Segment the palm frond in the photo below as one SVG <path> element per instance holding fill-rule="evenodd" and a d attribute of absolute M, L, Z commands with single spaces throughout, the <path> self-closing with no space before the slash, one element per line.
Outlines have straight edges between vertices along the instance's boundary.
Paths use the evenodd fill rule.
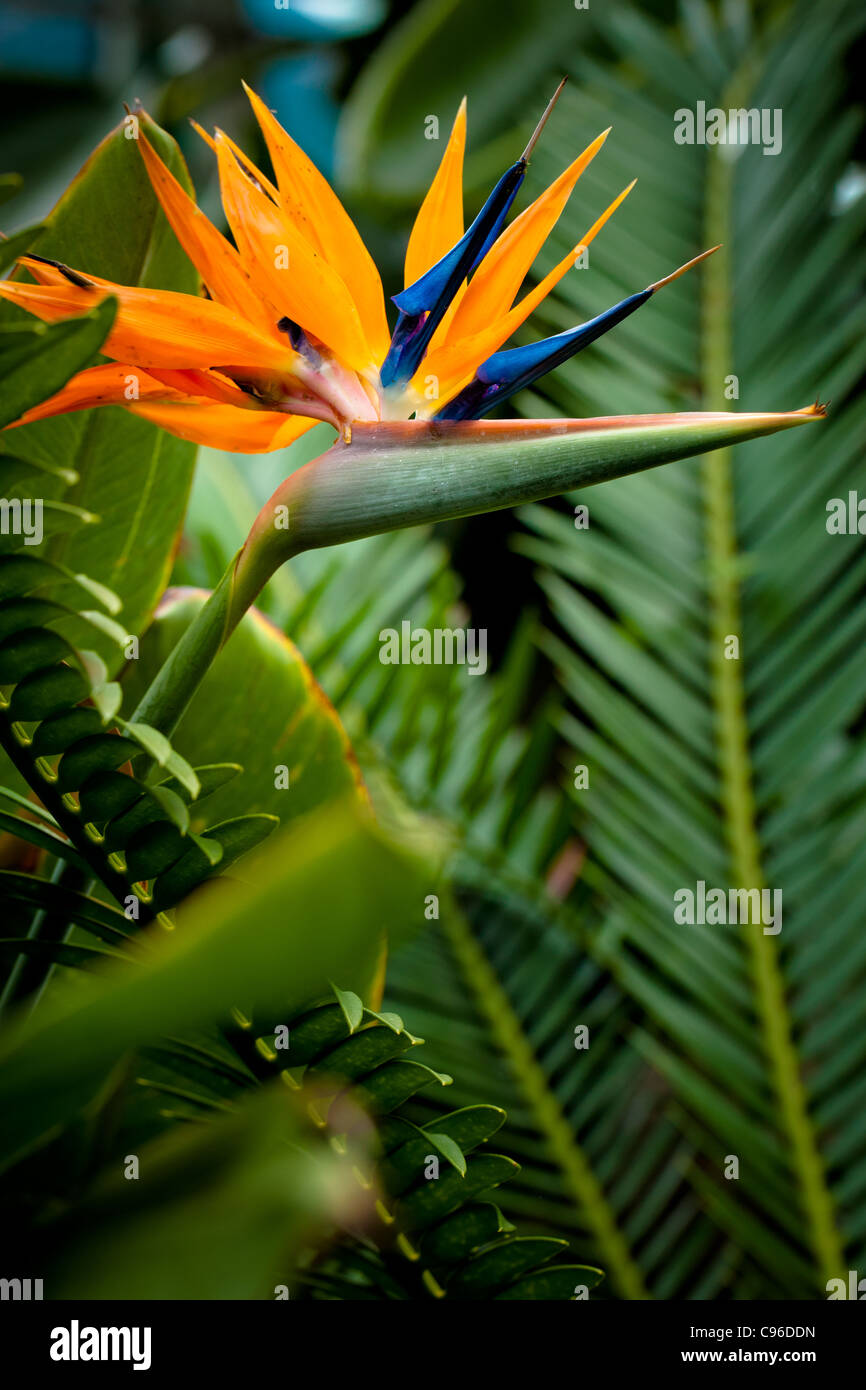
<path fill-rule="evenodd" d="M 759 40 L 759 63 L 728 33 L 684 57 L 677 40 L 630 11 L 616 10 L 605 34 L 623 59 L 642 43 L 638 77 L 582 69 L 563 121 L 592 125 L 615 100 L 621 145 L 650 172 L 645 209 L 673 251 L 723 239 L 728 252 L 698 285 L 681 284 L 654 319 L 632 320 L 613 342 L 559 372 L 551 390 L 567 414 L 629 388 L 673 400 L 724 404 L 726 381 L 737 380 L 740 409 L 772 394 L 818 389 L 835 400 L 834 420 L 819 439 L 772 441 L 757 462 L 726 451 L 696 471 L 680 465 L 592 499 L 590 530 L 579 532 L 552 508 L 532 508 L 519 549 L 535 561 L 555 625 L 540 641 L 571 707 L 556 719 L 572 756 L 590 766 L 590 789 L 574 795 L 575 815 L 589 846 L 587 918 L 594 950 L 647 1015 L 634 1043 L 672 1089 L 698 1154 L 690 1179 L 708 1210 L 741 1249 L 771 1295 L 803 1296 L 863 1256 L 862 1188 L 850 1175 L 863 1167 L 860 1085 L 865 974 L 856 925 L 864 907 L 862 757 L 864 569 L 856 538 L 828 535 L 826 502 L 852 488 L 863 404 L 845 405 L 862 371 L 862 269 L 850 252 L 863 224 L 863 201 L 839 208 L 835 198 L 860 120 L 842 108 L 842 53 L 862 18 L 847 4 L 830 14 L 801 6 Z M 671 159 L 671 86 L 678 106 L 759 107 L 784 111 L 784 143 L 777 158 L 684 146 Z M 572 277 L 551 313 L 554 322 L 596 311 L 599 279 L 605 299 L 658 272 L 659 248 L 621 224 L 594 256 L 592 276 Z M 673 893 L 702 879 L 709 886 L 782 889 L 785 921 L 780 936 L 755 927 L 683 926 L 673 921 Z M 592 169 L 592 194 L 602 198 L 618 174 Z M 740 1157 L 739 1181 L 724 1182 L 725 1158 Z M 713 24 L 708 8 L 690 4 L 687 13 Z M 730 636 L 739 639 L 739 659 L 724 654 Z"/>

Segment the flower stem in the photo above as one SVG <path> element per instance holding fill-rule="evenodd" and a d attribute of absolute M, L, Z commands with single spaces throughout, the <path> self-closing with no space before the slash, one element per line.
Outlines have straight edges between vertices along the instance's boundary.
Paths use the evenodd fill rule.
<path fill-rule="evenodd" d="M 273 572 L 289 555 L 286 547 L 275 563 L 270 552 L 262 552 L 251 545 L 252 533 L 243 548 L 233 557 L 217 586 L 185 632 L 142 698 L 132 717 L 134 721 L 144 722 L 168 736 L 174 731 L 211 665 L 241 619 Z"/>

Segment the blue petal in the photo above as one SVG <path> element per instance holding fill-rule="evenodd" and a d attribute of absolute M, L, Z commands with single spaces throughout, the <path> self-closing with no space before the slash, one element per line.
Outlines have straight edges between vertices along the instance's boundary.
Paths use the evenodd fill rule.
<path fill-rule="evenodd" d="M 472 273 L 485 257 L 498 237 L 519 189 L 521 183 L 517 182 L 498 216 L 481 249 L 478 253 L 468 273 Z"/>
<path fill-rule="evenodd" d="M 463 281 L 487 251 L 498 234 L 525 174 L 526 161 L 522 158 L 502 176 L 469 229 L 447 254 L 415 282 L 392 299 L 401 312 L 380 374 L 383 386 L 408 381 L 416 370 L 435 331 Z"/>
<path fill-rule="evenodd" d="M 493 354 L 477 369 L 475 379 L 433 417 L 442 420 L 478 419 L 489 413 L 495 406 L 589 345 L 644 304 L 653 295 L 653 286 L 629 297 L 586 323 L 544 340 Z"/>
<path fill-rule="evenodd" d="M 277 322 L 277 329 L 286 334 L 293 348 L 297 351 L 316 369 L 320 367 L 323 359 L 320 353 L 310 342 L 305 331 L 294 321 L 286 315 Z"/>

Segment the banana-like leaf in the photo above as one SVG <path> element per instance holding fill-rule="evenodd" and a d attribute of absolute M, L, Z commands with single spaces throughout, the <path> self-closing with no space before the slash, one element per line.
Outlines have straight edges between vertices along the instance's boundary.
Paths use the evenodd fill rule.
<path fill-rule="evenodd" d="M 230 756 L 244 771 L 207 799 L 207 823 L 251 813 L 277 815 L 284 824 L 337 797 L 361 792 L 357 767 L 345 733 L 334 710 L 316 682 L 297 648 L 254 607 L 211 667 L 197 695 L 173 735 L 172 744 L 196 767 Z M 125 699 L 132 702 L 141 697 L 208 597 L 200 591 L 169 590 L 140 646 L 140 654 L 124 683 Z M 193 813 L 193 830 L 203 830 L 205 822 Z"/>
<path fill-rule="evenodd" d="M 189 900 L 176 933 L 157 932 L 151 955 L 140 965 L 86 978 L 87 991 L 53 999 L 38 1012 L 36 1025 L 14 1027 L 4 1035 L 0 1095 L 9 1120 L 2 1143 L 2 1162 L 14 1160 L 55 1126 L 66 1121 L 91 1094 L 121 1053 L 170 1033 L 218 1022 L 240 1001 L 278 1023 L 293 1009 L 325 992 L 332 972 L 364 996 L 376 969 L 382 925 L 415 915 L 423 899 L 425 875 L 420 862 L 389 843 L 355 807 L 343 806 L 322 811 L 248 861 L 249 883 L 222 883 Z"/>
<path fill-rule="evenodd" d="M 313 1134 L 300 1104 L 278 1083 L 238 1105 L 232 1114 L 210 1117 L 208 1126 L 178 1126 L 163 1136 L 136 1146 L 137 1181 L 127 1180 L 128 1157 L 113 1154 L 100 1179 L 71 1213 L 39 1234 L 39 1262 L 54 1297 L 102 1299 L 274 1299 L 279 1288 L 294 1287 L 300 1242 L 320 1238 L 335 1220 L 350 1220 L 364 1209 L 363 1196 L 349 1166 Z M 33 1232 L 27 1231 L 27 1247 L 32 1248 Z"/>
<path fill-rule="evenodd" d="M 39 477 L 39 495 L 65 500 L 101 516 L 106 524 L 99 534 L 55 535 L 42 551 L 47 558 L 85 572 L 112 588 L 121 597 L 128 633 L 138 634 L 166 583 L 191 480 L 195 448 L 123 410 L 103 409 L 54 418 L 9 430 L 0 435 L 0 490 L 5 497 L 8 477 L 19 483 L 23 463 L 39 470 L 62 461 L 67 474 L 78 474 L 75 482 Z M 198 277 L 176 240 L 150 186 L 135 136 L 137 128 L 129 117 L 98 146 L 48 218 L 39 245 L 40 254 L 120 283 L 196 293 Z M 146 133 L 176 177 L 191 192 L 188 175 L 174 140 L 149 121 Z M 112 643 L 98 636 L 89 642 L 116 671 L 121 659 Z M 0 323 L 16 325 L 27 321 L 20 311 L 4 303 Z M 87 318 L 52 327 L 43 341 L 62 330 L 85 332 Z M 57 389 L 42 370 L 38 383 L 40 401 Z M 101 339 L 90 350 L 94 361 Z M 104 304 L 97 313 L 110 312 Z M 7 453 L 16 463 L 5 463 Z"/>
<path fill-rule="evenodd" d="M 0 369 L 3 385 L 0 407 L 0 428 L 60 389 L 77 372 L 86 366 L 98 352 L 111 328 L 117 303 L 109 298 L 93 310 L 79 317 L 50 325 L 37 324 L 33 329 L 0 334 Z"/>

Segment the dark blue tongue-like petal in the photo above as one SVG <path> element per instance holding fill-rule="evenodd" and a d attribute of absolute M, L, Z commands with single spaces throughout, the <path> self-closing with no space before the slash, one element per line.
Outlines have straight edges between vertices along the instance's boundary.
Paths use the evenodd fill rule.
<path fill-rule="evenodd" d="M 497 239 L 503 227 L 506 218 L 519 189 L 519 183 L 516 183 L 506 202 L 499 213 L 493 226 L 469 270 L 471 274 L 482 261 Z"/>
<path fill-rule="evenodd" d="M 489 413 L 495 406 L 571 357 L 596 340 L 644 304 L 655 291 L 650 287 L 629 297 L 586 323 L 544 340 L 496 353 L 486 360 L 478 369 L 474 380 L 433 417 L 442 420 L 478 419 Z"/>
<path fill-rule="evenodd" d="M 483 362 L 476 372 L 475 378 L 435 415 L 434 419 L 445 420 L 478 419 L 489 413 L 495 406 L 586 347 L 635 311 L 660 289 L 672 283 L 720 249 L 717 244 L 688 261 L 669 275 L 627 298 L 593 319 L 553 337 L 528 345 L 495 353 Z"/>
<path fill-rule="evenodd" d="M 522 158 L 502 176 L 469 229 L 448 253 L 415 282 L 393 298 L 400 314 L 380 376 L 383 386 L 405 383 L 414 375 L 432 336 L 462 283 L 496 238 L 525 174 L 526 161 Z"/>
<path fill-rule="evenodd" d="M 566 82 L 564 77 L 547 106 L 520 159 L 503 174 L 471 226 L 453 248 L 422 276 L 392 299 L 400 312 L 387 355 L 380 372 L 382 386 L 404 385 L 417 370 L 431 339 L 464 279 L 470 275 L 487 253 L 500 233 L 506 217 L 523 180 L 531 154 Z"/>

